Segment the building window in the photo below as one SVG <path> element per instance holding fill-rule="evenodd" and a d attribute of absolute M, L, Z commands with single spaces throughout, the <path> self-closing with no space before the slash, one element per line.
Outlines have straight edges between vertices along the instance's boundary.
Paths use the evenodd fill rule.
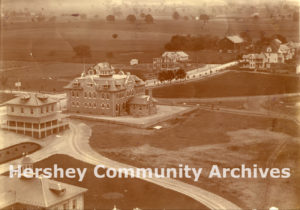
<path fill-rule="evenodd" d="M 93 97 L 91 96 L 91 92 L 89 92 L 89 98 Z"/>
<path fill-rule="evenodd" d="M 89 102 L 89 108 L 93 107 L 92 106 L 91 102 L 90 104 Z"/>
<path fill-rule="evenodd" d="M 85 91 L 84 93 L 84 97 L 86 98 L 87 97 L 87 93 Z"/>
<path fill-rule="evenodd" d="M 46 106 L 46 107 L 46 111 L 48 114 L 49 110 L 48 106 Z"/>
<path fill-rule="evenodd" d="M 43 107 L 40 108 L 41 114 L 43 114 Z"/>
<path fill-rule="evenodd" d="M 101 107 L 103 110 L 105 107 L 105 106 L 102 102 Z"/>
<path fill-rule="evenodd" d="M 11 112 L 14 112 L 14 108 L 15 107 L 11 106 Z"/>
<path fill-rule="evenodd" d="M 71 91 L 72 97 L 74 97 L 74 91 Z"/>
<path fill-rule="evenodd" d="M 94 108 L 96 108 L 96 103 L 94 103 Z"/>
<path fill-rule="evenodd" d="M 24 113 L 24 109 L 25 108 L 21 107 L 21 113 Z"/>
<path fill-rule="evenodd" d="M 64 203 L 63 206 L 63 210 L 68 210 L 68 203 Z"/>
<path fill-rule="evenodd" d="M 30 110 L 31 114 L 35 113 L 34 112 L 32 107 Z"/>
<path fill-rule="evenodd" d="M 94 91 L 93 96 L 95 99 L 96 97 L 96 93 Z"/>
<path fill-rule="evenodd" d="M 76 93 L 76 96 L 78 99 L 79 95 L 78 90 Z"/>
<path fill-rule="evenodd" d="M 107 103 L 106 108 L 109 109 L 110 107 L 109 103 L 108 105 Z"/>
<path fill-rule="evenodd" d="M 79 102 L 77 102 L 77 107 L 79 107 Z"/>
<path fill-rule="evenodd" d="M 52 103 L 51 107 L 51 111 L 54 111 L 54 105 Z"/>
<path fill-rule="evenodd" d="M 103 93 L 101 95 L 103 100 L 104 98 L 105 100 L 105 94 Z"/>
<path fill-rule="evenodd" d="M 77 200 L 75 198 L 72 202 L 72 209 L 76 209 L 77 207 Z"/>

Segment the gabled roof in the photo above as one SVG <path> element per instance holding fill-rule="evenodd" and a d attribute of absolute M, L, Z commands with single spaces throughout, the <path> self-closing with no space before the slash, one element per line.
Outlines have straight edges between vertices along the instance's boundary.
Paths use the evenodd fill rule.
<path fill-rule="evenodd" d="M 163 53 L 162 56 L 163 57 L 187 57 L 188 55 L 188 54 L 182 51 L 167 51 Z"/>
<path fill-rule="evenodd" d="M 50 207 L 87 191 L 87 189 L 64 183 L 40 177 L 41 178 L 30 178 L 32 179 L 24 178 L 11 178 L 4 176 L 0 176 L 0 184 L 1 188 L 0 195 L 0 207 L 1 209 L 13 204 L 18 203 L 44 208 Z M 65 191 L 60 193 L 57 189 L 65 189 Z M 5 197 L 5 203 L 3 200 Z"/>
<path fill-rule="evenodd" d="M 76 78 L 66 86 L 63 88 L 68 89 L 80 89 L 86 86 L 87 85 L 95 86 L 97 90 L 114 91 L 123 90 L 129 88 L 127 87 L 140 86 L 145 85 L 144 81 L 135 75 L 131 75 L 130 73 L 125 74 L 125 73 L 121 71 L 117 74 L 113 71 L 110 76 L 101 74 L 101 71 L 96 70 L 94 74 L 88 75 L 84 74 L 83 73 L 81 77 Z M 113 70 L 113 68 L 111 68 L 107 70 Z M 104 66 L 109 65 L 107 62 L 107 65 L 105 64 Z M 99 65 L 98 63 L 96 66 Z"/>
<path fill-rule="evenodd" d="M 239 37 L 241 36 L 235 35 L 231 35 L 233 36 L 226 36 L 227 39 L 231 41 L 231 42 L 236 44 L 241 43 L 245 42 L 244 41 L 243 38 Z"/>
<path fill-rule="evenodd" d="M 52 99 L 47 96 L 43 94 L 37 93 L 26 93 L 28 94 L 23 94 L 19 96 L 4 103 L 4 104 L 15 105 L 35 106 L 40 106 L 44 105 L 57 103 L 57 101 L 53 99 Z"/>

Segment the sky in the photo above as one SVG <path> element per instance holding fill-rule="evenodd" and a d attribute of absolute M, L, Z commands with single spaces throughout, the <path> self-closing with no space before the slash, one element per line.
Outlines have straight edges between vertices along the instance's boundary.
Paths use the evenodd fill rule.
<path fill-rule="evenodd" d="M 256 4 L 270 2 L 274 3 L 275 2 L 290 2 L 292 1 L 297 2 L 297 0 L 237 0 L 0 0 L 2 3 L 2 8 L 8 8 L 21 9 L 25 8 L 36 9 L 40 8 L 60 10 L 67 10 L 71 9 L 74 10 L 79 9 L 83 10 L 97 8 L 105 8 L 109 4 L 118 5 L 122 5 L 123 2 L 129 5 L 136 5 L 140 4 L 145 5 L 162 5 L 160 4 L 169 5 L 191 5 L 189 6 L 198 5 L 213 5 L 222 6 L 226 5 L 230 2 L 231 3 L 247 4 L 251 3 L 252 4 Z"/>

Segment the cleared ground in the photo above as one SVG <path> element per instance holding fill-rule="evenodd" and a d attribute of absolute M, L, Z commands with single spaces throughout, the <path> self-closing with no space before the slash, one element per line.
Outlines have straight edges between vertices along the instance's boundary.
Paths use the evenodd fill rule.
<path fill-rule="evenodd" d="M 190 21 L 156 20 L 154 24 L 147 24 L 138 21 L 136 24 L 130 24 L 125 21 L 117 21 L 114 23 L 108 23 L 102 20 L 96 21 L 88 21 L 82 22 L 76 21 L 68 23 L 19 23 L 4 25 L 5 30 L 2 34 L 3 45 L 2 47 L 3 59 L 10 60 L 47 61 L 82 62 L 82 60 L 73 58 L 74 54 L 72 48 L 77 45 L 81 44 L 85 44 L 90 46 L 92 53 L 92 59 L 86 59 L 93 62 L 91 63 L 107 60 L 111 62 L 128 62 L 133 57 L 137 58 L 143 62 L 152 62 L 152 58 L 160 55 L 164 50 L 164 45 L 169 41 L 172 36 L 178 34 L 189 35 L 207 34 L 222 38 L 228 30 L 228 26 L 234 33 L 239 33 L 246 30 L 255 39 L 260 38 L 260 31 L 264 31 L 266 36 L 270 36 L 274 34 L 280 34 L 284 36 L 289 40 L 296 41 L 299 39 L 299 26 L 298 22 L 293 22 L 289 20 L 273 23 L 269 20 L 262 20 L 255 22 L 251 20 L 243 22 L 239 22 L 232 20 L 220 19 L 218 20 L 210 20 L 208 24 L 202 27 L 203 23 L 200 21 Z M 203 63 L 212 63 L 205 60 L 213 57 L 201 56 L 201 52 L 198 56 L 199 61 Z M 106 58 L 106 52 L 114 52 L 114 58 Z M 112 36 L 112 34 L 119 34 L 115 40 Z"/>
<path fill-rule="evenodd" d="M 200 111 L 162 124 L 163 128 L 159 131 L 150 129 L 139 130 L 122 126 L 99 124 L 93 124 L 93 133 L 90 142 L 91 146 L 100 153 L 112 159 L 141 167 L 176 167 L 180 164 L 187 164 L 192 167 L 203 167 L 208 171 L 212 164 L 217 164 L 222 167 L 240 167 L 241 163 L 251 167 L 254 163 L 262 167 L 291 167 L 293 175 L 290 179 L 234 179 L 230 178 L 224 179 L 208 179 L 204 176 L 198 183 L 191 180 L 183 180 L 202 187 L 218 194 L 236 203 L 244 208 L 267 208 L 271 206 L 277 206 L 283 208 L 294 208 L 300 205 L 300 200 L 296 197 L 300 192 L 299 186 L 300 178 L 300 173 L 297 167 L 300 160 L 299 151 L 300 147 L 298 127 L 294 123 L 284 120 L 278 120 L 275 126 L 272 119 L 252 117 L 204 111 Z"/>
<path fill-rule="evenodd" d="M 300 78 L 287 76 L 266 74 L 259 74 L 244 72 L 229 72 L 224 74 L 211 78 L 202 81 L 192 82 L 184 84 L 175 85 L 167 87 L 159 88 L 153 90 L 153 96 L 160 98 L 184 98 L 219 97 L 242 96 L 265 95 L 285 93 L 291 93 L 300 91 Z"/>

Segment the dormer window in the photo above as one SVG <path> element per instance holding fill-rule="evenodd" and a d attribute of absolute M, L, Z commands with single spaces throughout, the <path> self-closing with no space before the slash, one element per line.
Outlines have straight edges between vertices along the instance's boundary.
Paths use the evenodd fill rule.
<path fill-rule="evenodd" d="M 66 192 L 66 190 L 65 186 L 61 185 L 63 184 L 57 183 L 50 183 L 49 185 L 49 189 L 59 195 L 60 195 Z"/>

